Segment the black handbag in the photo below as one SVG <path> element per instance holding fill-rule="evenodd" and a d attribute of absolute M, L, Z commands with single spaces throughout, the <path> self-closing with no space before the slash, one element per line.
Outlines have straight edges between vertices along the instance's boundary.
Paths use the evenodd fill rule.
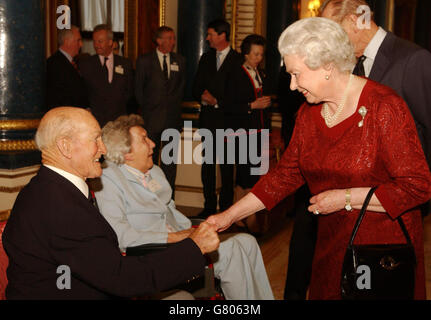
<path fill-rule="evenodd" d="M 342 269 L 341 290 L 342 299 L 349 300 L 409 300 L 414 298 L 415 280 L 416 258 L 413 246 L 409 234 L 400 216 L 397 220 L 407 241 L 405 244 L 386 244 L 354 245 L 353 242 L 363 219 L 370 200 L 376 188 L 372 188 L 369 192 L 365 200 L 353 230 L 345 255 Z"/>

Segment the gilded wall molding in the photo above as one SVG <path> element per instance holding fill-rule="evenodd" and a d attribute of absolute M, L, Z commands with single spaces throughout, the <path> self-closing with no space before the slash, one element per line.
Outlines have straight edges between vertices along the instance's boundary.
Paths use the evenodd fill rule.
<path fill-rule="evenodd" d="M 34 140 L 11 140 L 9 141 L 0 141 L 0 151 L 34 151 L 38 150 L 37 148 Z"/>
<path fill-rule="evenodd" d="M 38 168 L 35 169 L 31 171 L 20 173 L 14 174 L 8 175 L 10 174 L 1 174 L 0 172 L 0 178 L 5 179 L 14 179 L 24 177 L 35 174 L 39 171 L 39 165 Z"/>
<path fill-rule="evenodd" d="M 30 130 L 37 129 L 39 125 L 40 121 L 40 119 L 32 119 L 26 120 L 22 119 L 18 119 L 16 120 L 0 120 L 0 130 Z"/>
<path fill-rule="evenodd" d="M 163 26 L 165 25 L 166 17 L 166 0 L 159 0 L 159 26 Z"/>
<path fill-rule="evenodd" d="M 21 186 L 12 187 L 0 186 L 0 193 L 16 193 L 21 191 L 26 185 L 23 185 Z"/>

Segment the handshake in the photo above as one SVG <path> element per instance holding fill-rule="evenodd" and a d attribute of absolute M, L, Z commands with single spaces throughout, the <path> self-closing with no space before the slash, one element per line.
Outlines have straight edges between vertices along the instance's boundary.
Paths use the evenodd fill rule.
<path fill-rule="evenodd" d="M 201 250 L 202 254 L 210 253 L 218 249 L 220 241 L 217 231 L 217 226 L 210 223 L 206 221 L 204 221 L 195 229 L 190 233 L 189 238 L 191 238 Z"/>

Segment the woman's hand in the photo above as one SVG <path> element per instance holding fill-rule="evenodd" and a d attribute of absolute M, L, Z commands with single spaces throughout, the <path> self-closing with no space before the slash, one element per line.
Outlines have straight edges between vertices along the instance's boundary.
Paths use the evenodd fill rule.
<path fill-rule="evenodd" d="M 265 96 L 258 98 L 253 102 L 250 105 L 251 109 L 264 109 L 270 106 L 271 104 L 271 97 L 269 96 Z"/>
<path fill-rule="evenodd" d="M 346 189 L 335 189 L 322 192 L 314 196 L 310 200 L 310 205 L 307 210 L 317 215 L 316 210 L 317 210 L 319 214 L 327 215 L 344 209 L 346 204 Z M 371 187 L 363 187 L 361 188 L 351 188 L 351 196 L 350 203 L 352 208 L 355 209 L 360 210 L 362 207 L 367 194 Z M 366 210 L 381 213 L 385 213 L 386 211 L 374 193 L 372 197 Z"/>
<path fill-rule="evenodd" d="M 333 190 L 328 190 L 318 194 L 314 196 L 310 199 L 310 205 L 307 210 L 315 214 L 316 210 L 320 214 L 326 215 L 344 209 L 345 203 L 345 189 L 335 189 Z"/>
<path fill-rule="evenodd" d="M 221 232 L 225 230 L 231 226 L 234 221 L 232 219 L 227 212 L 228 211 L 224 211 L 224 212 L 217 214 L 211 216 L 207 218 L 207 222 L 216 226 L 218 232 Z"/>

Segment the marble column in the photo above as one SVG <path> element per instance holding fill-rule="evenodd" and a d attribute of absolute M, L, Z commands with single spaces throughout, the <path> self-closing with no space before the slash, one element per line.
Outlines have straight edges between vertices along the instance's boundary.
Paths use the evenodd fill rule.
<path fill-rule="evenodd" d="M 41 117 L 45 111 L 45 56 L 43 8 L 41 0 L 0 0 L 0 221 L 7 219 L 18 192 L 22 189 L 37 172 L 40 162 L 40 152 L 36 150 L 34 142 L 34 135 Z"/>
<path fill-rule="evenodd" d="M 40 163 L 40 156 L 35 147 L 33 140 L 34 134 L 45 108 L 45 63 L 43 10 L 41 6 L 41 1 L 29 0 L 0 0 L 0 169 L 15 169 L 34 165 Z"/>
<path fill-rule="evenodd" d="M 220 18 L 224 18 L 224 0 L 181 0 L 178 4 L 178 39 L 177 44 L 179 53 L 185 56 L 187 65 L 187 81 L 184 101 L 189 101 L 193 100 L 192 93 L 192 87 L 193 81 L 197 68 L 200 56 L 209 49 L 206 39 L 207 25 L 210 21 Z"/>

